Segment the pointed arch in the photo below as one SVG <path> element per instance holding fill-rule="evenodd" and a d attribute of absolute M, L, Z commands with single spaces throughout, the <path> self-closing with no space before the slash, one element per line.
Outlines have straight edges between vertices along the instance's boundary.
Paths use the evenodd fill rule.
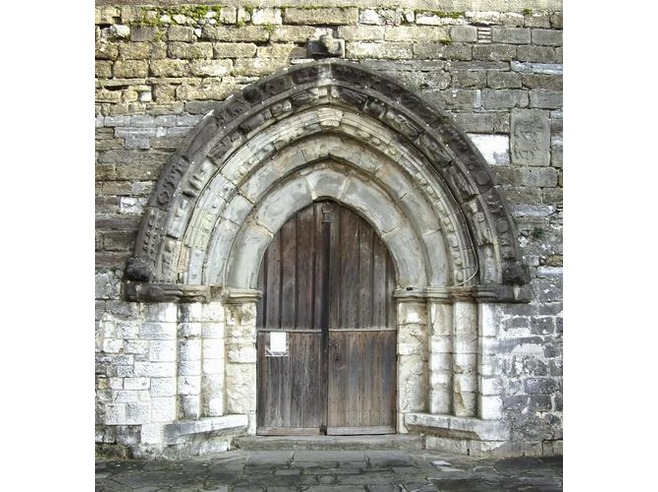
<path fill-rule="evenodd" d="M 356 209 L 368 219 L 392 252 L 400 289 L 411 291 L 456 287 L 479 287 L 490 300 L 522 301 L 518 286 L 527 282 L 527 271 L 520 260 L 514 224 L 503 196 L 482 156 L 464 134 L 442 113 L 398 81 L 355 63 L 338 60 L 323 60 L 277 72 L 230 96 L 204 117 L 169 162 L 151 195 L 139 231 L 134 254 L 126 267 L 127 295 L 134 300 L 162 300 L 157 289 L 136 290 L 136 282 L 164 285 L 175 296 L 196 295 L 210 285 L 236 289 L 253 289 L 261 255 L 279 225 L 303 206 L 324 196 Z"/>

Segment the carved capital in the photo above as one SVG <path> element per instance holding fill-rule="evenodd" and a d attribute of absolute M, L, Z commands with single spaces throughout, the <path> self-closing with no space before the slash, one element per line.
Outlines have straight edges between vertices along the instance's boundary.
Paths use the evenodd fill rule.
<path fill-rule="evenodd" d="M 241 288 L 237 288 L 231 287 L 225 289 L 223 293 L 223 299 L 225 303 L 232 304 L 240 304 L 250 302 L 257 302 L 261 297 L 263 293 L 262 291 L 255 289 Z"/>

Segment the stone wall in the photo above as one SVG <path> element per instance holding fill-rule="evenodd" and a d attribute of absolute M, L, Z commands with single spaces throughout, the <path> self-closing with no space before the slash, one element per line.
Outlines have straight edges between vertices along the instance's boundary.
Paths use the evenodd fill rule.
<path fill-rule="evenodd" d="M 222 388 L 203 393 L 202 386 L 224 385 L 223 362 L 193 354 L 195 345 L 224 346 L 224 312 L 192 320 L 185 308 L 167 303 L 153 305 L 124 302 L 120 286 L 127 259 L 132 255 L 144 208 L 165 164 L 207 112 L 230 94 L 280 69 L 311 61 L 322 35 L 331 35 L 337 47 L 330 55 L 361 63 L 374 70 L 400 80 L 450 116 L 480 150 L 505 193 L 517 227 L 520 250 L 529 267 L 534 298 L 529 304 L 499 305 L 486 314 L 495 330 L 481 339 L 479 351 L 492 354 L 495 388 L 482 388 L 500 397 L 500 419 L 510 425 L 511 453 L 552 454 L 561 452 L 562 402 L 562 2 L 441 2 L 442 9 L 428 9 L 425 2 L 346 2 L 326 0 L 307 7 L 301 2 L 223 2 L 224 7 L 206 1 L 191 5 L 170 1 L 152 7 L 135 1 L 96 2 L 96 320 L 97 442 L 101 451 L 122 449 L 133 453 L 143 444 L 178 444 L 167 440 L 168 425 L 205 407 L 205 415 L 223 416 L 229 403 L 203 397 L 224 392 Z M 236 424 L 219 422 L 208 427 L 205 444 L 197 443 L 199 452 L 226 448 Z M 190 351 L 181 353 L 181 338 Z M 197 307 L 210 310 L 213 303 Z"/>

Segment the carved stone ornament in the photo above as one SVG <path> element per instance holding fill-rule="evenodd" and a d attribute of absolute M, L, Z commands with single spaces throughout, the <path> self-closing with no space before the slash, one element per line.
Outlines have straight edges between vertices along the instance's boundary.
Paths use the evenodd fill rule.
<path fill-rule="evenodd" d="M 309 40 L 307 44 L 307 54 L 309 58 L 321 58 L 338 57 L 343 58 L 345 55 L 345 42 L 343 39 L 335 38 L 329 33 L 320 36 L 319 40 Z"/>
<path fill-rule="evenodd" d="M 128 281 L 124 283 L 124 293 L 126 300 L 136 302 L 208 302 L 211 298 L 210 286 L 178 284 L 140 282 Z"/>
<path fill-rule="evenodd" d="M 170 160 L 154 188 L 138 232 L 134 255 L 125 267 L 126 295 L 130 300 L 157 302 L 176 300 L 202 299 L 206 295 L 203 286 L 171 283 L 183 278 L 199 282 L 205 277 L 198 272 L 193 278 L 185 274 L 191 258 L 202 258 L 208 254 L 207 243 L 195 243 L 193 256 L 183 239 L 202 202 L 213 203 L 213 199 L 203 194 L 218 177 L 229 187 L 226 192 L 216 189 L 214 193 L 231 193 L 248 174 L 267 162 L 276 154 L 305 136 L 286 129 L 285 122 L 308 114 L 307 127 L 316 132 L 336 133 L 342 131 L 340 119 L 323 119 L 324 111 L 332 107 L 356 121 L 363 120 L 363 127 L 382 127 L 389 136 L 385 142 L 385 154 L 402 167 L 401 155 L 423 155 L 428 176 L 437 176 L 421 188 L 428 203 L 432 203 L 438 214 L 444 208 L 436 197 L 445 195 L 450 204 L 443 217 L 470 217 L 470 221 L 452 221 L 456 226 L 442 232 L 450 237 L 453 281 L 478 285 L 485 279 L 495 284 L 520 285 L 529 281 L 515 262 L 521 262 L 516 236 L 516 227 L 488 166 L 464 133 L 452 124 L 449 118 L 399 81 L 368 68 L 365 64 L 336 59 L 345 47 L 343 41 L 327 35 L 316 41 L 317 55 L 330 58 L 288 68 L 268 76 L 229 96 L 201 121 Z M 244 152 L 244 148 L 253 150 L 260 135 L 274 124 L 285 133 L 270 135 L 265 142 L 258 141 L 259 152 Z M 361 138 L 358 132 L 354 135 L 366 147 L 381 152 L 381 142 L 373 138 Z M 246 217 L 240 215 L 227 230 L 232 235 Z M 196 231 L 210 231 L 216 224 L 195 224 Z M 483 207 L 476 210 L 467 208 L 474 200 Z M 490 258 L 486 265 L 469 258 Z M 479 269 L 488 268 L 487 274 L 470 275 Z M 186 199 L 184 213 L 180 213 L 182 196 Z M 240 162 L 235 158 L 248 153 L 250 157 Z M 223 279 L 205 280 L 220 285 Z M 496 245 L 495 256 L 491 254 L 491 244 Z M 479 250 L 488 246 L 487 255 Z"/>

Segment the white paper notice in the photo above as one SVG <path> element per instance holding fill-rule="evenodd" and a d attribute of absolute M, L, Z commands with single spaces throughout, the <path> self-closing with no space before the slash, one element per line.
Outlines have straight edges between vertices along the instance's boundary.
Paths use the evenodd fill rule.
<path fill-rule="evenodd" d="M 277 354 L 287 354 L 287 336 L 286 332 L 270 332 L 270 348 L 269 346 L 270 353 Z"/>

